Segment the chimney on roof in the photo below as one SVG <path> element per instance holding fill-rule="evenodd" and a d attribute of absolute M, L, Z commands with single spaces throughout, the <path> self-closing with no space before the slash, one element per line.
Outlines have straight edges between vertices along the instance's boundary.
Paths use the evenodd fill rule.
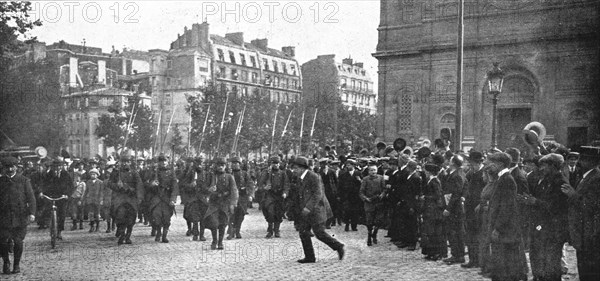
<path fill-rule="evenodd" d="M 78 65 L 78 58 L 76 57 L 70 57 L 69 60 L 69 86 L 72 87 L 76 87 L 77 85 Z"/>
<path fill-rule="evenodd" d="M 227 33 L 225 34 L 225 38 L 229 39 L 231 41 L 235 44 L 241 46 L 243 46 L 244 43 L 243 32 L 236 32 L 234 33 Z"/>
<path fill-rule="evenodd" d="M 204 22 L 199 25 L 198 34 L 199 45 L 205 50 L 209 50 L 209 24 L 206 22 Z"/>
<path fill-rule="evenodd" d="M 342 63 L 345 64 L 349 65 L 353 65 L 353 59 L 351 58 L 346 58 L 342 60 Z"/>
<path fill-rule="evenodd" d="M 98 81 L 97 80 L 98 84 L 106 84 L 106 61 L 104 60 L 98 60 L 98 73 L 97 77 Z"/>
<path fill-rule="evenodd" d="M 255 39 L 251 41 L 251 44 L 255 46 L 264 51 L 267 51 L 268 45 L 268 39 L 264 38 L 266 39 Z"/>
<path fill-rule="evenodd" d="M 286 54 L 288 56 L 292 58 L 296 57 L 295 56 L 295 47 L 291 46 L 284 46 L 286 47 L 282 47 L 282 52 Z"/>

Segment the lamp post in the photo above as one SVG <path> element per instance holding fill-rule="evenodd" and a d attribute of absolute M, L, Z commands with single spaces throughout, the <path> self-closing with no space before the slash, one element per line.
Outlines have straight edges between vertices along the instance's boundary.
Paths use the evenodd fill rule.
<path fill-rule="evenodd" d="M 492 131 L 492 137 L 491 146 L 492 150 L 495 150 L 497 145 L 496 135 L 497 125 L 497 107 L 498 95 L 501 93 L 503 84 L 504 73 L 498 66 L 500 62 L 494 62 L 493 64 L 494 66 L 492 70 L 488 71 L 487 75 L 488 89 L 489 93 L 493 95 L 493 108 Z"/>

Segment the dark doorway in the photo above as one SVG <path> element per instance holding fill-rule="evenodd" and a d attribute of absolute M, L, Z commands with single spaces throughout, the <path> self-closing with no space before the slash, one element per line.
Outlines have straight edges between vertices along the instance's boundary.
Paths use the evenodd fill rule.
<path fill-rule="evenodd" d="M 497 141 L 499 149 L 503 150 L 509 147 L 515 147 L 524 152 L 528 151 L 530 149 L 523 140 L 522 133 L 523 128 L 531 121 L 531 108 L 509 108 L 507 109 L 498 109 L 498 124 Z"/>
<path fill-rule="evenodd" d="M 568 127 L 567 144 L 568 148 L 576 148 L 580 146 L 587 145 L 588 128 L 586 127 Z"/>

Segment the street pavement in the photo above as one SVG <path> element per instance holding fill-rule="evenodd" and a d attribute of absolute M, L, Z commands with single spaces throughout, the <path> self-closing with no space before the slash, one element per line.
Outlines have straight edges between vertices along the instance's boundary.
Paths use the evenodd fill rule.
<path fill-rule="evenodd" d="M 359 226 L 358 232 L 345 232 L 342 226 L 334 226 L 328 232 L 346 245 L 346 257 L 340 261 L 336 253 L 313 237 L 317 261 L 313 264 L 300 264 L 295 261 L 303 256 L 302 247 L 292 222 L 284 221 L 281 227 L 282 238 L 265 239 L 266 222 L 257 208 L 250 209 L 243 224 L 242 239 L 224 240 L 225 250 L 210 250 L 210 230 L 205 233 L 208 241 L 202 242 L 192 241 L 192 237 L 185 236 L 186 225 L 182 215 L 184 207 L 177 205 L 177 217 L 173 217 L 169 237 L 170 243 L 158 243 L 149 235 L 151 228 L 142 224 L 136 224 L 132 236 L 133 245 L 118 245 L 114 233 L 105 234 L 106 224 L 101 222 L 101 232 L 88 233 L 89 225 L 85 225 L 85 230 L 63 231 L 63 240 L 58 242 L 55 249 L 51 249 L 47 230 L 38 230 L 36 225 L 30 225 L 25 243 L 25 250 L 21 266 L 22 273 L 15 275 L 0 275 L 0 280 L 290 280 L 438 280 L 442 281 L 457 280 L 491 280 L 478 275 L 478 269 L 464 269 L 457 265 L 449 266 L 440 261 L 436 262 L 424 260 L 419 249 L 412 251 L 398 248 L 383 237 L 386 231 L 380 231 L 379 244 L 370 247 L 366 246 L 367 227 Z M 568 248 L 567 260 L 569 265 L 569 273 L 562 278 L 566 281 L 576 281 L 574 249 Z"/>

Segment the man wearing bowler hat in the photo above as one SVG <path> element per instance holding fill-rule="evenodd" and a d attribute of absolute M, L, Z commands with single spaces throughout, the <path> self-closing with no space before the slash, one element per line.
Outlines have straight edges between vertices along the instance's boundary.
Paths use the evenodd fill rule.
<path fill-rule="evenodd" d="M 3 260 L 3 274 L 15 274 L 20 272 L 20 262 L 23 251 L 23 241 L 25 237 L 27 225 L 35 220 L 36 206 L 36 202 L 29 178 L 17 174 L 17 166 L 18 160 L 13 157 L 8 157 L 1 160 L 0 193 L 0 255 Z M 9 255 L 10 241 L 14 243 L 13 248 L 14 258 L 13 271 L 10 270 L 11 265 Z"/>
<path fill-rule="evenodd" d="M 480 201 L 481 193 L 485 185 L 483 163 L 484 158 L 482 152 L 471 150 L 467 159 L 470 167 L 466 175 L 467 182 L 464 206 L 465 210 L 465 228 L 466 232 L 465 241 L 468 248 L 469 262 L 466 264 L 461 265 L 466 268 L 479 267 L 479 258 L 478 253 L 479 246 L 478 239 L 480 231 L 481 222 L 476 218 L 478 217 L 475 210 Z"/>
<path fill-rule="evenodd" d="M 316 260 L 311 238 L 311 230 L 318 239 L 327 245 L 338 253 L 338 259 L 343 259 L 345 252 L 343 244 L 325 232 L 325 222 L 332 214 L 329 204 L 324 194 L 324 190 L 323 185 L 317 174 L 309 170 L 308 159 L 304 157 L 297 157 L 292 164 L 292 168 L 295 174 L 299 177 L 298 190 L 299 194 L 297 207 L 301 210 L 301 215 L 295 222 L 295 226 L 299 233 L 305 257 L 297 261 L 300 263 L 314 263 Z"/>
<path fill-rule="evenodd" d="M 600 147 L 584 146 L 580 148 L 580 157 L 579 162 L 584 172 L 583 176 L 576 189 L 569 184 L 564 184 L 560 190 L 568 196 L 569 210 L 569 221 L 570 243 L 576 250 L 579 276 L 579 280 L 583 281 L 600 280 L 600 244 L 600 171 L 599 167 L 600 161 Z"/>

